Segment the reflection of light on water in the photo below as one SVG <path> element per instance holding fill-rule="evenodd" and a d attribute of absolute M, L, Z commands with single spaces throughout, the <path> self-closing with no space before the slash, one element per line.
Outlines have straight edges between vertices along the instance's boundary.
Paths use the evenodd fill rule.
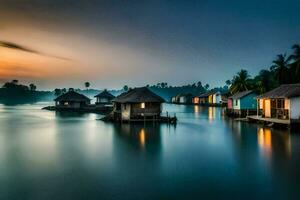
<path fill-rule="evenodd" d="M 215 111 L 216 113 L 215 107 L 209 107 L 208 110 L 208 118 L 210 122 L 214 120 L 212 119 L 215 119 Z"/>
<path fill-rule="evenodd" d="M 197 105 L 195 105 L 194 108 L 194 112 L 195 116 L 199 116 L 200 112 L 200 107 Z"/>
<path fill-rule="evenodd" d="M 139 133 L 139 138 L 141 146 L 144 147 L 145 145 L 145 131 L 143 127 Z"/>
<path fill-rule="evenodd" d="M 194 111 L 195 113 L 199 113 L 199 106 L 195 105 L 194 107 Z"/>
<path fill-rule="evenodd" d="M 270 157 L 271 156 L 272 142 L 272 137 L 271 130 L 269 129 L 263 128 L 259 128 L 258 133 L 258 143 L 260 147 L 264 152 L 266 156 Z"/>

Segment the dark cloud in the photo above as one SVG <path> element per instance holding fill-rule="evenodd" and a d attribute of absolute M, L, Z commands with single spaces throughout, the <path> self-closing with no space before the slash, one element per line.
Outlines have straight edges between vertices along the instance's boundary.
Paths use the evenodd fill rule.
<path fill-rule="evenodd" d="M 17 50 L 30 53 L 37 54 L 50 57 L 63 60 L 70 60 L 72 59 L 61 57 L 62 56 L 49 55 L 32 49 L 12 42 L 4 41 L 0 41 L 0 47 L 3 47 L 15 50 Z"/>
<path fill-rule="evenodd" d="M 0 46 L 3 47 L 12 49 L 17 50 L 18 50 L 31 53 L 40 54 L 42 53 L 39 52 L 34 50 L 20 45 L 15 43 L 4 41 L 0 41 Z"/>

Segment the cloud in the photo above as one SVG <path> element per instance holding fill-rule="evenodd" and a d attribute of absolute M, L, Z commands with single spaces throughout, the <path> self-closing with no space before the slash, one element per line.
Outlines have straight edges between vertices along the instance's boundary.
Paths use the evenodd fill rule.
<path fill-rule="evenodd" d="M 71 60 L 71 59 L 59 56 L 51 55 L 40 52 L 24 46 L 11 42 L 5 41 L 0 41 L 0 47 L 2 47 L 11 49 L 25 52 L 30 53 L 37 54 L 50 57 L 57 59 L 64 60 Z"/>
<path fill-rule="evenodd" d="M 31 53 L 41 54 L 39 52 L 28 48 L 17 44 L 15 43 L 4 41 L 0 41 L 0 46 L 3 47 L 9 48 L 11 49 L 23 51 Z"/>

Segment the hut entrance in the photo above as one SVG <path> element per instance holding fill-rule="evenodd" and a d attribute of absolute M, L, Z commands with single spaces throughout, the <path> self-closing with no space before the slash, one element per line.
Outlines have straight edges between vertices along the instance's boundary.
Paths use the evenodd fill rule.
<path fill-rule="evenodd" d="M 264 113 L 265 117 L 271 117 L 271 103 L 270 99 L 268 99 L 266 100 L 265 101 L 264 109 L 265 108 L 264 110 L 266 112 Z"/>

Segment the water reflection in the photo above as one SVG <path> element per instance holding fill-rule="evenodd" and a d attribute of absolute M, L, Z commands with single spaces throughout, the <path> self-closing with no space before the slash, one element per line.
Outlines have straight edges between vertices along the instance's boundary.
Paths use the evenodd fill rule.
<path fill-rule="evenodd" d="M 160 148 L 161 142 L 161 138 L 160 134 L 161 130 L 161 125 L 153 123 L 149 123 L 143 124 L 144 123 L 136 124 L 129 124 L 123 123 L 125 124 L 120 124 L 114 125 L 116 134 L 129 142 L 134 147 L 140 149 L 150 149 L 155 150 L 155 149 L 159 150 Z"/>
<path fill-rule="evenodd" d="M 291 146 L 290 133 L 288 132 L 282 132 L 282 130 L 278 130 L 265 127 L 259 127 L 257 133 L 257 140 L 260 148 L 263 155 L 266 159 L 271 159 L 273 153 L 274 155 L 273 156 L 279 156 L 279 155 L 283 156 L 288 159 L 289 157 L 290 159 L 291 151 Z"/>
<path fill-rule="evenodd" d="M 271 130 L 268 128 L 259 128 L 258 131 L 257 135 L 258 141 L 259 146 L 266 158 L 266 159 L 270 159 L 271 158 L 272 148 L 272 139 Z"/>
<path fill-rule="evenodd" d="M 229 119 L 224 120 L 221 116 L 222 108 L 168 105 L 166 109 L 172 113 L 176 112 L 179 120 L 176 129 L 172 126 L 149 123 L 133 124 L 111 124 L 96 120 L 101 117 L 93 114 L 59 113 L 46 111 L 33 107 L 7 107 L 0 106 L 0 200 L 5 192 L 11 197 L 6 199 L 20 199 L 19 194 L 28 193 L 27 199 L 33 199 L 38 196 L 53 196 L 53 199 L 103 199 L 116 196 L 125 199 L 159 199 L 163 197 L 167 199 L 206 199 L 231 198 L 233 189 L 237 199 L 243 199 L 247 191 L 252 191 L 253 198 L 266 197 L 275 198 L 279 196 L 284 197 L 299 193 L 300 161 L 300 134 L 292 133 L 286 130 L 279 130 L 248 123 L 239 122 Z"/>

